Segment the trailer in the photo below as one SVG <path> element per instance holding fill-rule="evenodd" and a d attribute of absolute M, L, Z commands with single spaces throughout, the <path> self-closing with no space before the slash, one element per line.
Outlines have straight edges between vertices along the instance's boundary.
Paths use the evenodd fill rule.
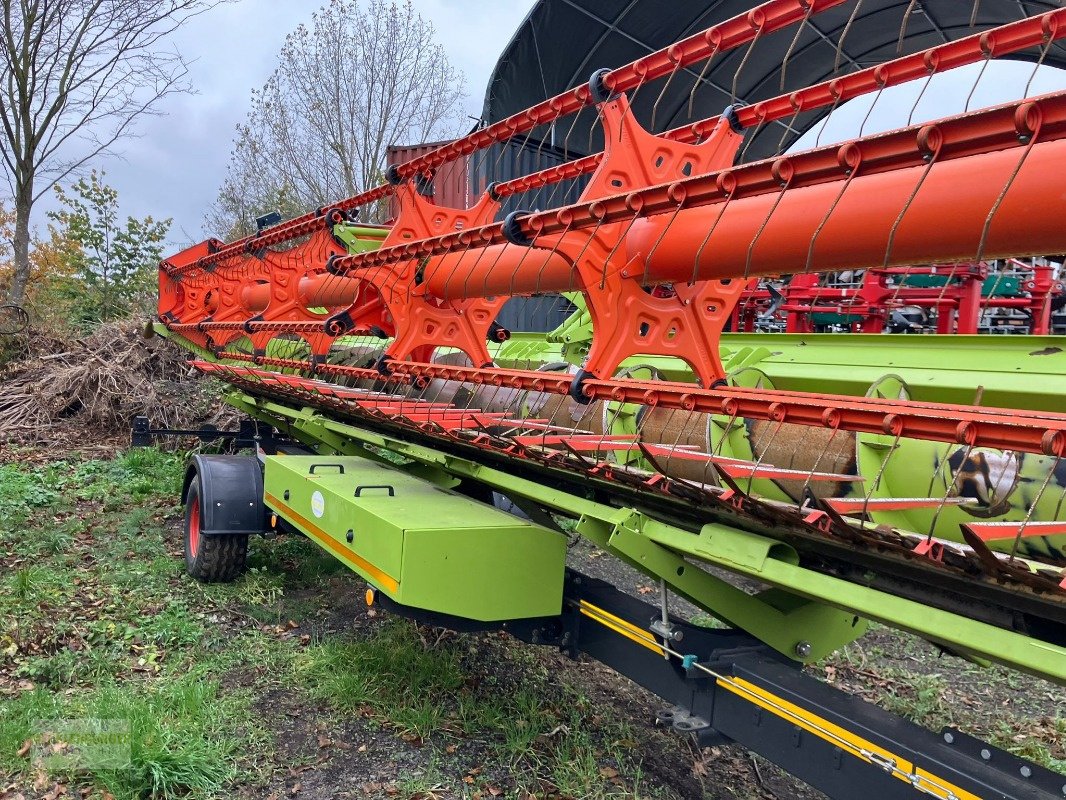
<path fill-rule="evenodd" d="M 1031 639 L 947 611 L 936 612 L 872 586 L 867 589 L 796 564 L 798 555 L 774 540 L 724 526 L 705 526 L 699 533 L 642 519 L 640 512 L 588 499 L 579 485 L 546 487 L 535 468 L 527 475 L 494 471 L 481 463 L 338 423 L 319 426 L 291 405 L 247 394 L 229 400 L 289 434 L 260 425 L 254 442 L 259 455 L 196 456 L 190 464 L 184 485 L 184 539 L 188 574 L 205 581 L 235 580 L 242 572 L 251 536 L 284 534 L 305 536 L 367 581 L 366 603 L 426 624 L 462 631 L 502 630 L 527 643 L 594 658 L 664 699 L 656 718 L 704 746 L 733 741 L 770 760 L 831 797 L 850 798 L 869 791 L 876 797 L 1052 798 L 1066 793 L 1066 778 L 953 729 L 930 732 L 815 679 L 801 668 L 862 635 L 870 618 L 884 621 L 939 641 L 948 652 L 1013 653 L 1036 673 L 1062 682 L 1061 655 L 1036 661 Z M 566 567 L 566 535 L 485 503 L 486 488 L 566 514 L 580 513 L 577 530 L 613 554 L 663 574 L 658 602 L 652 605 Z M 695 600 L 738 626 L 720 630 L 692 624 L 669 612 L 673 594 Z M 749 596 L 725 580 L 689 565 L 690 558 L 730 568 L 771 587 Z M 314 454 L 315 450 L 332 451 L 330 431 L 368 448 L 364 455 Z M 405 456 L 407 466 L 379 457 L 384 451 Z M 689 550 L 675 550 L 679 539 L 693 540 Z"/>

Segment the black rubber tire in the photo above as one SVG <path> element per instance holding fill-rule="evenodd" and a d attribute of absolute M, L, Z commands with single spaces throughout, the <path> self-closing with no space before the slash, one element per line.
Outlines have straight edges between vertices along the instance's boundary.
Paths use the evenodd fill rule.
<path fill-rule="evenodd" d="M 234 582 L 245 571 L 247 560 L 248 534 L 215 535 L 207 536 L 200 534 L 202 519 L 200 504 L 201 495 L 198 476 L 190 482 L 184 500 L 184 522 L 183 527 L 186 570 L 191 577 L 206 583 Z"/>

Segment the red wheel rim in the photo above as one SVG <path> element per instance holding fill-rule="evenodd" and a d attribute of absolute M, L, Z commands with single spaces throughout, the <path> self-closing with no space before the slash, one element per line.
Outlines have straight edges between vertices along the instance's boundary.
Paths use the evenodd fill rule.
<path fill-rule="evenodd" d="M 189 549 L 191 557 L 195 558 L 197 556 L 200 534 L 200 503 L 198 495 L 194 495 L 189 507 L 188 530 L 188 535 Z"/>

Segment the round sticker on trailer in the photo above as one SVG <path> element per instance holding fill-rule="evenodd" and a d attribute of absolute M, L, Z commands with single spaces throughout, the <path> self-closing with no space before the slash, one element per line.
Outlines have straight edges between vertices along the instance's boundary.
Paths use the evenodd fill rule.
<path fill-rule="evenodd" d="M 320 491 L 315 491 L 312 495 L 310 504 L 313 515 L 317 518 L 321 518 L 324 513 L 324 497 Z"/>

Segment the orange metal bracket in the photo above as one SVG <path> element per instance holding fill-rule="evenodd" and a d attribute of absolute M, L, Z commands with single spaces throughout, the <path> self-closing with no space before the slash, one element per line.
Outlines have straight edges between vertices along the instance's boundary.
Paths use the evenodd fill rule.
<path fill-rule="evenodd" d="M 575 379 L 573 396 L 580 401 L 587 401 L 578 388 L 586 378 L 611 376 L 625 359 L 639 354 L 674 356 L 688 363 L 703 386 L 711 386 L 725 378 L 719 357 L 719 338 L 743 289 L 743 281 L 726 279 L 676 283 L 653 291 L 642 268 L 645 253 L 631 257 L 619 244 L 642 209 L 635 207 L 631 219 L 607 223 L 591 230 L 567 231 L 559 235 L 538 237 L 529 246 L 559 254 L 572 265 L 577 288 L 584 296 L 595 334 L 585 364 Z M 701 144 L 671 141 L 646 132 L 637 121 L 624 94 L 605 99 L 599 106 L 605 142 L 604 154 L 580 201 L 622 195 L 645 186 L 661 185 L 691 176 L 729 168 L 744 137 L 730 109 Z"/>
<path fill-rule="evenodd" d="M 319 265 L 332 256 L 345 255 L 345 249 L 333 239 L 327 226 L 336 221 L 326 218 L 307 240 L 285 251 L 249 249 L 246 253 L 232 256 L 220 263 L 197 266 L 220 245 L 213 240 L 191 247 L 167 260 L 160 268 L 160 316 L 171 328 L 207 349 L 217 350 L 244 336 L 249 338 L 256 353 L 263 353 L 270 339 L 282 332 L 295 334 L 307 341 L 315 357 L 327 353 L 332 341 L 323 328 L 327 314 L 312 312 L 310 308 L 328 304 L 320 291 Z M 348 293 L 354 290 L 358 299 L 365 299 L 357 282 L 348 280 Z"/>
<path fill-rule="evenodd" d="M 388 314 L 385 332 L 395 337 L 378 364 L 381 371 L 388 371 L 387 363 L 394 359 L 430 360 L 436 347 L 454 348 L 464 352 L 476 366 L 489 365 L 492 361 L 486 343 L 491 333 L 504 338 L 507 332 L 493 328 L 497 314 L 508 297 L 450 299 L 435 297 L 428 293 L 422 279 L 424 259 L 416 257 L 393 264 L 374 267 L 358 273 L 359 278 L 377 290 Z M 397 246 L 453 232 L 485 225 L 492 221 L 499 209 L 499 203 L 487 193 L 469 209 L 454 209 L 437 206 L 419 193 L 410 181 L 394 187 L 400 210 L 393 227 L 383 243 L 383 247 Z M 366 327 L 355 303 L 330 319 L 330 330 L 336 334 L 343 333 L 346 327 Z"/>

